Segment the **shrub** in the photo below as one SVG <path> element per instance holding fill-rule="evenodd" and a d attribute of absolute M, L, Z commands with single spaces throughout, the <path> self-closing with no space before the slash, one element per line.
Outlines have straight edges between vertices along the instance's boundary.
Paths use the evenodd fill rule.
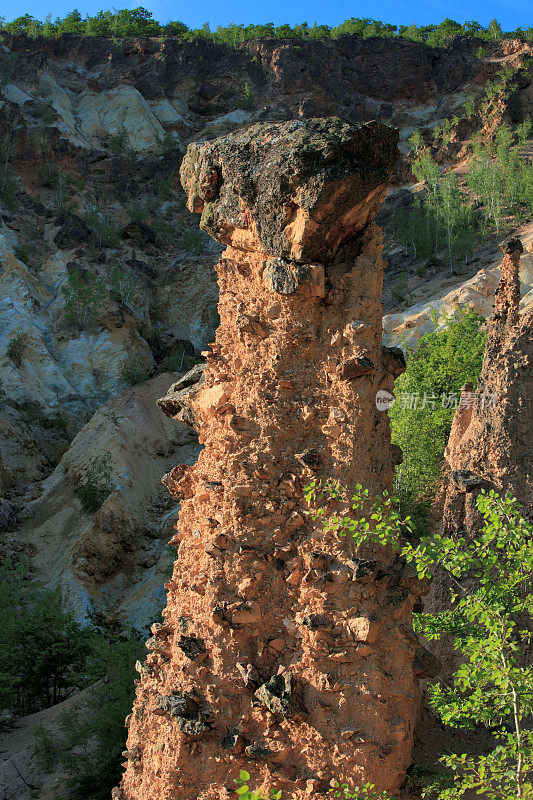
<path fill-rule="evenodd" d="M 396 234 L 408 252 L 418 259 L 427 258 L 432 254 L 436 255 L 441 251 L 445 251 L 448 264 L 451 268 L 454 263 L 467 257 L 472 251 L 478 228 L 474 212 L 460 188 L 456 175 L 452 171 L 440 179 L 440 170 L 427 149 L 415 160 L 413 171 L 417 179 L 425 181 L 428 187 L 428 194 L 421 200 L 415 199 L 410 209 L 406 211 L 401 211 L 395 216 L 394 225 Z"/>
<path fill-rule="evenodd" d="M 178 144 L 177 136 L 170 130 L 166 130 L 163 135 L 159 137 L 159 144 L 161 149 L 163 153 L 169 153 L 177 150 L 179 145 Z"/>
<path fill-rule="evenodd" d="M 84 220 L 91 229 L 93 233 L 93 246 L 98 248 L 109 247 L 115 247 L 119 244 L 120 236 L 118 231 L 115 225 L 107 213 L 93 199 L 86 201 L 86 210 L 83 216 Z"/>
<path fill-rule="evenodd" d="M 124 154 L 127 148 L 128 136 L 127 131 L 123 125 L 116 134 L 110 136 L 108 144 L 109 148 L 116 154 Z"/>
<path fill-rule="evenodd" d="M 405 274 L 402 274 L 393 288 L 392 287 L 391 293 L 394 299 L 395 299 L 399 302 L 406 300 L 409 295 L 409 291 L 407 277 Z"/>
<path fill-rule="evenodd" d="M 100 456 L 94 457 L 83 479 L 78 484 L 76 488 L 76 494 L 81 504 L 83 510 L 87 513 L 92 513 L 99 509 L 112 491 L 111 484 L 112 467 L 111 464 L 111 454 L 108 452 Z"/>
<path fill-rule="evenodd" d="M 180 236 L 180 246 L 198 256 L 203 254 L 210 247 L 210 241 L 206 234 L 200 228 L 186 229 Z"/>
<path fill-rule="evenodd" d="M 3 50 L 0 54 L 0 89 L 10 83 L 14 76 L 18 65 L 18 56 L 7 51 Z"/>
<path fill-rule="evenodd" d="M 111 290 L 111 295 L 116 301 L 129 306 L 133 306 L 137 297 L 139 284 L 135 275 L 129 270 L 116 266 L 112 268 L 110 277 L 112 289 Z"/>
<path fill-rule="evenodd" d="M 43 103 L 39 105 L 37 109 L 37 113 L 40 119 L 46 124 L 50 124 L 54 123 L 56 119 L 56 115 L 55 111 L 52 107 L 47 105 Z"/>
<path fill-rule="evenodd" d="M 422 146 L 423 148 L 424 142 L 422 136 L 419 130 L 416 130 L 413 134 L 408 140 L 408 144 L 411 151 L 412 149 L 417 155 Z"/>
<path fill-rule="evenodd" d="M 67 179 L 60 169 L 49 163 L 38 168 L 37 173 L 37 179 L 40 186 L 51 189 L 57 190 L 61 182 L 65 183 Z"/>
<path fill-rule="evenodd" d="M 80 328 L 86 327 L 100 312 L 106 293 L 104 284 L 101 278 L 82 274 L 81 270 L 74 269 L 68 273 L 67 284 L 62 287 L 61 291 L 65 299 L 65 313 L 67 320 L 77 323 Z"/>
<path fill-rule="evenodd" d="M 464 109 L 467 116 L 471 116 L 474 113 L 475 109 L 475 98 L 473 97 L 468 97 L 463 106 Z"/>
<path fill-rule="evenodd" d="M 90 632 L 90 650 L 86 660 L 87 680 L 92 683 L 105 676 L 105 680 L 94 685 L 85 704 L 74 704 L 67 712 L 60 715 L 58 729 L 53 736 L 37 731 L 37 749 L 42 769 L 51 771 L 59 761 L 67 777 L 67 787 L 70 800 L 107 800 L 113 787 L 120 782 L 122 754 L 126 744 L 125 716 L 131 711 L 134 695 L 134 665 L 136 660 L 142 657 L 144 648 L 138 634 L 131 632 L 112 637 L 91 627 Z"/>
<path fill-rule="evenodd" d="M 23 232 L 19 237 L 19 243 L 14 251 L 17 258 L 35 269 L 40 269 L 46 255 L 47 247 L 44 237 L 44 227 L 32 222 L 28 222 L 24 227 Z"/>
<path fill-rule="evenodd" d="M 516 132 L 518 139 L 519 145 L 523 146 L 526 142 L 531 134 L 533 126 L 533 123 L 530 117 L 526 117 L 516 128 Z"/>
<path fill-rule="evenodd" d="M 333 797 L 342 798 L 345 800 L 395 800 L 385 792 L 381 792 L 375 788 L 375 784 L 367 783 L 361 786 L 352 788 L 347 784 L 340 784 L 334 780 L 329 792 Z M 235 792 L 241 800 L 269 800 L 257 790 L 251 790 L 247 783 L 251 777 L 249 772 L 241 769 L 239 773 L 239 778 L 235 780 L 237 787 Z M 270 792 L 270 800 L 281 800 L 282 796 L 282 790 L 274 791 Z"/>
<path fill-rule="evenodd" d="M 169 201 L 174 199 L 174 190 L 180 184 L 174 168 L 168 174 L 156 175 L 153 180 L 153 191 L 156 198 L 160 201 Z M 171 150 L 176 150 L 176 143 L 174 138 L 170 144 L 165 136 L 165 141 L 167 141 Z"/>
<path fill-rule="evenodd" d="M 254 102 L 254 93 L 248 83 L 245 83 L 242 99 L 242 103 L 245 109 L 251 108 Z"/>
<path fill-rule="evenodd" d="M 9 165 L 10 153 L 10 145 L 7 150 L 0 153 L 0 198 L 9 211 L 15 211 L 18 205 L 17 191 L 18 189 L 18 183 L 17 179 Z"/>
<path fill-rule="evenodd" d="M 238 779 L 236 779 L 237 788 L 235 792 L 241 800 L 267 800 L 260 792 L 251 790 L 247 784 L 251 776 L 246 770 L 240 770 Z M 282 794 L 281 790 L 276 792 L 272 791 L 270 795 L 271 800 L 280 800 Z"/>
<path fill-rule="evenodd" d="M 163 367 L 166 371 L 174 372 L 189 371 L 195 364 L 200 363 L 200 360 L 193 355 L 188 354 L 184 347 L 180 350 L 177 350 L 163 360 Z"/>
<path fill-rule="evenodd" d="M 474 143 L 473 159 L 468 174 L 468 182 L 471 189 L 482 204 L 481 208 L 486 228 L 493 226 L 499 234 L 507 214 L 523 215 L 522 206 L 533 212 L 533 194 L 531 188 L 533 181 L 533 166 L 526 159 L 522 158 L 518 150 L 512 146 L 513 136 L 508 125 L 501 125 L 498 129 L 494 143 L 484 143 L 478 140 Z"/>
<path fill-rule="evenodd" d="M 168 247 L 174 244 L 177 238 L 175 223 L 171 220 L 165 219 L 163 216 L 159 215 L 152 221 L 151 226 L 153 232 L 155 236 L 156 243 L 159 248 Z"/>
<path fill-rule="evenodd" d="M 149 373 L 145 366 L 139 363 L 129 363 L 124 366 L 121 371 L 120 376 L 129 386 L 134 386 L 145 382 L 149 377 Z"/>
<path fill-rule="evenodd" d="M 440 178 L 441 172 L 440 168 L 432 158 L 429 150 L 425 148 L 415 160 L 412 167 L 413 173 L 418 181 L 424 181 L 428 186 L 431 193 L 436 193 L 438 184 Z"/>
<path fill-rule="evenodd" d="M 27 341 L 27 335 L 23 332 L 19 332 L 10 337 L 6 349 L 6 356 L 18 365 L 20 365 L 21 359 L 26 347 Z"/>

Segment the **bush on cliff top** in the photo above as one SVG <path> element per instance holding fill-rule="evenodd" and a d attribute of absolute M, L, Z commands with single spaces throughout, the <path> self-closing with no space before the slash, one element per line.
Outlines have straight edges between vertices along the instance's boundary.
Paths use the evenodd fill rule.
<path fill-rule="evenodd" d="M 439 24 L 420 26 L 414 24 L 398 26 L 369 18 L 351 18 L 334 27 L 315 23 L 311 26 L 306 22 L 292 26 L 285 24 L 277 26 L 270 22 L 259 24 L 218 26 L 214 32 L 206 22 L 201 29 L 190 29 L 181 21 L 172 21 L 163 25 L 153 19 L 152 13 L 143 7 L 100 12 L 94 15 L 83 18 L 78 10 L 72 11 L 63 18 L 57 18 L 53 22 L 50 14 L 41 22 L 27 13 L 9 22 L 5 22 L 5 18 L 0 18 L 1 27 L 11 33 L 25 33 L 30 36 L 58 36 L 64 33 L 72 33 L 85 36 L 125 37 L 136 36 L 168 36 L 184 40 L 207 39 L 233 47 L 242 42 L 264 37 L 274 38 L 311 39 L 337 38 L 342 35 L 354 35 L 362 38 L 399 36 L 439 47 L 458 35 L 495 40 L 506 38 L 519 38 L 533 41 L 533 27 L 504 32 L 495 18 L 485 27 L 474 21 L 468 21 L 462 24 L 448 18 Z"/>

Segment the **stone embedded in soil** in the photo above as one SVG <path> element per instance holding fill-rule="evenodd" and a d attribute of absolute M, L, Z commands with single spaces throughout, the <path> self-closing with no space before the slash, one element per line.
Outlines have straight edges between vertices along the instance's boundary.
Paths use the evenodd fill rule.
<path fill-rule="evenodd" d="M 352 489 L 359 482 L 372 492 L 391 489 L 397 454 L 391 444 L 388 416 L 376 407 L 377 391 L 393 392 L 394 376 L 402 370 L 402 357 L 381 347 L 382 239 L 374 222 L 397 155 L 397 133 L 377 122 L 354 128 L 334 118 L 255 126 L 224 138 L 190 146 L 180 171 L 190 208 L 202 215 L 202 227 L 228 246 L 216 267 L 220 286 L 220 322 L 200 387 L 187 394 L 187 413 L 198 427 L 204 448 L 196 465 L 175 467 L 163 480 L 173 496 L 181 500 L 177 557 L 163 615 L 168 629 L 169 653 L 152 652 L 142 670 L 129 728 L 128 747 L 143 746 L 142 769 L 127 766 L 122 786 L 125 800 L 213 800 L 230 796 L 240 769 L 248 769 L 266 796 L 276 786 L 299 800 L 328 787 L 329 781 L 373 783 L 394 793 L 405 779 L 420 700 L 417 675 L 422 670 L 416 637 L 404 635 L 422 587 L 393 553 L 368 545 L 358 549 L 350 541 L 325 532 L 309 515 L 303 489 L 313 477 L 338 479 Z M 161 404 L 170 417 L 182 412 L 185 392 L 195 384 L 176 384 Z M 168 713 L 169 695 L 194 701 L 180 717 Z M 346 376 L 343 365 L 358 363 L 357 375 Z M 206 650 L 195 660 L 195 641 L 201 641 Z"/>

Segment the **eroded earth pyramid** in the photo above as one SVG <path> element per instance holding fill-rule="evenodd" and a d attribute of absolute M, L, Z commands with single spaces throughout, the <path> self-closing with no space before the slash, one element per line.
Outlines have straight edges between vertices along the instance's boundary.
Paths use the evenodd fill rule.
<path fill-rule="evenodd" d="M 419 586 L 392 554 L 355 550 L 352 543 L 325 532 L 308 515 L 302 488 L 314 477 L 338 479 L 350 488 L 359 483 L 372 490 L 390 489 L 399 452 L 391 445 L 387 415 L 376 407 L 376 392 L 393 390 L 394 378 L 405 368 L 401 352 L 381 346 L 382 239 L 374 220 L 382 202 L 397 155 L 397 131 L 376 122 L 355 127 L 332 118 L 259 125 L 214 141 L 190 145 L 180 170 L 190 209 L 201 214 L 201 227 L 228 247 L 218 264 L 220 325 L 205 368 L 174 386 L 160 407 L 198 427 L 204 448 L 195 467 L 177 467 L 163 480 L 182 505 L 175 538 L 178 552 L 162 622 L 154 625 L 130 718 L 125 778 L 113 795 L 128 800 L 202 800 L 234 797 L 235 779 L 243 767 L 266 795 L 273 787 L 297 798 L 326 794 L 332 778 L 353 785 L 367 780 L 394 792 L 405 778 L 419 703 L 417 676 L 424 669 L 418 643 L 409 628 Z"/>
<path fill-rule="evenodd" d="M 519 315 L 520 294 L 519 263 L 523 248 L 519 239 L 513 237 L 500 245 L 504 255 L 501 266 L 501 278 L 496 292 L 494 310 L 489 326 L 482 369 L 476 392 L 470 384 L 464 388 L 460 404 L 454 418 L 446 455 L 450 470 L 444 510 L 443 528 L 445 533 L 475 533 L 482 521 L 475 502 L 480 491 L 494 489 L 501 493 L 509 492 L 518 499 L 525 514 L 533 520 L 533 314 L 530 309 Z"/>

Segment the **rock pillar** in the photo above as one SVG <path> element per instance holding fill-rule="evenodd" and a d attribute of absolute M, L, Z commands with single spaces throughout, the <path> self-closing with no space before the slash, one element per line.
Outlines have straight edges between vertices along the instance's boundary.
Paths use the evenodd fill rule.
<path fill-rule="evenodd" d="M 465 387 L 458 410 L 455 414 L 446 454 L 450 474 L 444 508 L 443 529 L 448 534 L 459 532 L 474 533 L 482 522 L 475 501 L 481 489 L 495 489 L 500 492 L 510 492 L 519 500 L 526 515 L 533 519 L 533 426 L 533 358 L 532 311 L 519 312 L 520 298 L 519 264 L 523 248 L 519 239 L 513 237 L 500 245 L 504 255 L 501 266 L 501 278 L 496 292 L 494 310 L 489 326 L 482 368 L 476 392 L 472 386 Z"/>
<path fill-rule="evenodd" d="M 376 122 L 354 127 L 336 118 L 258 125 L 211 142 L 190 145 L 180 171 L 191 211 L 202 213 L 201 227 L 227 247 L 218 265 L 221 320 L 200 387 L 196 386 L 185 409 L 186 379 L 162 405 L 171 414 L 183 407 L 185 420 L 195 418 L 204 448 L 195 467 L 177 467 L 163 480 L 182 505 L 175 540 L 179 547 L 163 622 L 154 626 L 129 725 L 126 775 L 117 796 L 130 800 L 212 800 L 232 797 L 240 767 L 249 770 L 255 787 L 281 788 L 296 799 L 326 793 L 331 779 L 356 784 L 369 781 L 394 792 L 402 782 L 408 765 L 419 698 L 416 674 L 420 664 L 418 644 L 409 627 L 417 587 L 394 558 L 369 550 L 356 552 L 352 543 L 323 532 L 307 515 L 302 489 L 313 476 L 338 479 L 350 487 L 358 483 L 377 491 L 391 488 L 397 451 L 391 446 L 387 415 L 376 407 L 376 392 L 393 390 L 394 377 L 404 369 L 402 353 L 381 347 L 381 296 L 383 272 L 381 230 L 372 222 L 381 205 L 397 155 L 397 132 Z"/>

